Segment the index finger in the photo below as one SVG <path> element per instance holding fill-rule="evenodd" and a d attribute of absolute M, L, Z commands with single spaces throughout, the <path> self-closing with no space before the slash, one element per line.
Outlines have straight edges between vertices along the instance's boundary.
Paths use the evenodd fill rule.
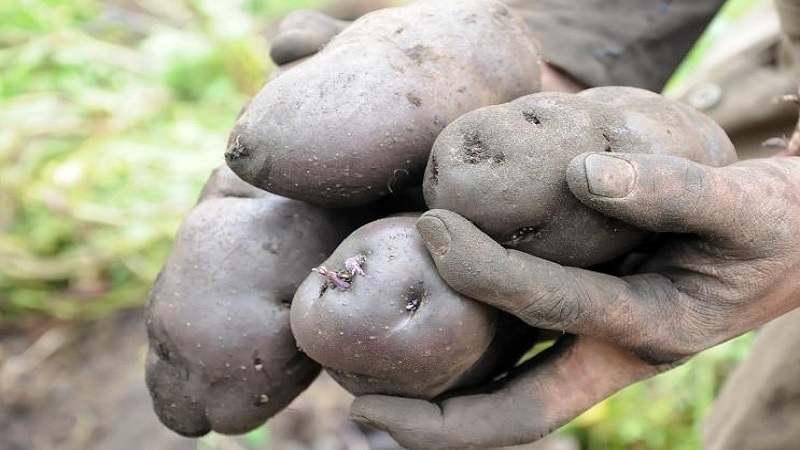
<path fill-rule="evenodd" d="M 694 300 L 677 289 L 671 280 L 657 273 L 620 278 L 588 270 L 563 266 L 519 251 L 505 249 L 464 218 L 450 211 L 432 209 L 419 218 L 417 226 L 441 276 L 456 291 L 509 312 L 535 327 L 603 338 L 632 350 L 640 357 L 656 363 L 679 360 L 710 344 L 695 333 L 675 333 L 676 329 L 688 330 L 699 319 Z"/>

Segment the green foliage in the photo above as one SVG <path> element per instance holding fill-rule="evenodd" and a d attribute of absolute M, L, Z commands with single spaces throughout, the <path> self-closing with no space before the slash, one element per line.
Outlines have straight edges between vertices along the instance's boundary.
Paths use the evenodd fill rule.
<path fill-rule="evenodd" d="M 196 450 L 218 450 L 229 449 L 252 450 L 268 449 L 270 441 L 270 431 L 268 427 L 264 426 L 255 429 L 241 436 L 227 436 L 212 432 L 205 436 L 197 440 Z"/>
<path fill-rule="evenodd" d="M 309 0 L 294 2 L 260 0 L 219 2 L 208 0 L 157 2 L 152 0 L 104 1 L 8 0 L 0 5 L 0 68 L 0 122 L 5 125 L 0 131 L 0 323 L 10 323 L 41 314 L 61 319 L 82 319 L 100 316 L 120 308 L 140 306 L 170 248 L 180 218 L 189 210 L 211 169 L 220 164 L 227 134 L 241 106 L 260 87 L 270 68 L 264 30 L 286 11 L 315 3 Z"/>
<path fill-rule="evenodd" d="M 701 448 L 701 426 L 725 378 L 737 363 L 745 357 L 753 338 L 751 333 L 702 353 L 682 366 L 649 380 L 630 386 L 578 417 L 559 432 L 576 436 L 580 441 L 584 450 L 662 450 L 695 450 Z"/>
<path fill-rule="evenodd" d="M 713 20 L 695 45 L 675 72 L 664 89 L 665 93 L 672 91 L 698 69 L 704 57 L 710 50 L 714 42 L 722 36 L 734 24 L 742 20 L 746 14 L 769 0 L 727 0 L 717 16 Z"/>

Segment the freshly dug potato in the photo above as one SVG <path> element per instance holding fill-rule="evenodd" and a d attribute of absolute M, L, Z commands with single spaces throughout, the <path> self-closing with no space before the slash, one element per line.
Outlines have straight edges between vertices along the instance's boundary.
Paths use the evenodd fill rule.
<path fill-rule="evenodd" d="M 146 309 L 146 322 L 150 345 L 147 358 L 146 379 L 157 415 L 167 427 L 184 436 L 200 436 L 212 430 L 223 433 L 241 433 L 255 428 L 283 408 L 312 382 L 320 370 L 319 365 L 298 351 L 289 327 L 289 307 L 296 288 L 307 275 L 309 268 L 319 264 L 354 227 L 349 218 L 255 189 L 237 178 L 226 166 L 217 170 L 204 189 L 200 201 L 181 225 L 172 253 L 154 284 Z"/>
<path fill-rule="evenodd" d="M 600 87 L 574 94 L 556 93 L 533 94 L 505 104 L 483 108 L 464 115 L 448 126 L 439 136 L 430 155 L 422 190 L 429 207 L 451 210 L 467 218 L 503 245 L 560 263 L 575 266 L 588 266 L 610 260 L 627 252 L 647 238 L 648 233 L 597 213 L 579 202 L 568 189 L 565 170 L 571 159 L 582 152 L 650 153 L 675 155 L 713 166 L 725 165 L 736 161 L 734 148 L 723 130 L 701 113 L 649 91 L 624 87 Z"/>
<path fill-rule="evenodd" d="M 497 0 L 422 0 L 407 6 L 380 10 L 363 16 L 331 40 L 323 50 L 268 82 L 247 106 L 231 131 L 225 156 L 229 166 L 247 182 L 273 193 L 327 207 L 362 206 L 389 194 L 420 183 L 430 149 L 438 133 L 453 119 L 478 107 L 505 102 L 538 90 L 540 58 L 537 44 L 530 38 L 525 22 Z"/>
<path fill-rule="evenodd" d="M 536 332 L 513 317 L 456 293 L 441 279 L 415 228 L 416 215 L 380 219 L 361 227 L 344 240 L 329 258 L 303 281 L 295 294 L 291 311 L 291 326 L 300 348 L 313 359 L 322 364 L 334 379 L 353 394 L 385 394 L 419 398 L 433 398 L 450 389 L 485 382 L 509 368 L 531 344 Z"/>

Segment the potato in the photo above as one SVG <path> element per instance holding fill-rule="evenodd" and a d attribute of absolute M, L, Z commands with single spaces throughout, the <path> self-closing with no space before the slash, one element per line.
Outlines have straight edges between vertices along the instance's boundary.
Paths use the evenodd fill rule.
<path fill-rule="evenodd" d="M 541 93 L 530 95 L 505 104 L 483 108 L 466 114 L 449 125 L 436 140 L 426 169 L 423 190 L 428 207 L 450 210 L 464 216 L 504 246 L 527 252 L 560 263 L 575 266 L 588 266 L 610 260 L 625 253 L 646 239 L 649 234 L 616 220 L 600 215 L 579 202 L 568 189 L 565 168 L 574 156 L 586 151 L 667 154 L 685 157 L 707 165 L 720 166 L 736 161 L 733 146 L 721 128 L 695 110 L 645 90 L 622 87 L 601 87 L 587 90 L 577 94 Z"/>
<path fill-rule="evenodd" d="M 255 189 L 237 178 L 226 166 L 214 174 L 204 189 L 200 201 L 182 223 L 171 254 L 153 287 L 146 309 L 146 322 L 150 345 L 147 358 L 146 379 L 157 415 L 167 427 L 184 436 L 200 436 L 212 430 L 223 433 L 241 433 L 255 428 L 284 407 L 311 383 L 320 370 L 319 365 L 298 351 L 289 327 L 289 307 L 296 288 L 314 266 L 320 263 L 354 227 L 349 218 Z"/>
<path fill-rule="evenodd" d="M 453 119 L 478 107 L 505 102 L 538 90 L 540 57 L 537 45 L 530 37 L 525 23 L 498 0 L 422 0 L 407 6 L 380 10 L 363 16 L 335 37 L 323 50 L 267 83 L 243 111 L 232 130 L 225 155 L 228 165 L 247 182 L 273 193 L 327 207 L 360 206 L 419 183 L 432 145 L 438 133 Z"/>
<path fill-rule="evenodd" d="M 415 228 L 416 215 L 381 219 L 361 227 L 344 240 L 329 258 L 300 285 L 294 297 L 291 313 L 291 326 L 301 350 L 324 366 L 334 379 L 355 395 L 384 394 L 418 398 L 433 398 L 448 390 L 487 381 L 510 367 L 531 344 L 536 332 L 513 317 L 454 292 L 440 277 Z"/>

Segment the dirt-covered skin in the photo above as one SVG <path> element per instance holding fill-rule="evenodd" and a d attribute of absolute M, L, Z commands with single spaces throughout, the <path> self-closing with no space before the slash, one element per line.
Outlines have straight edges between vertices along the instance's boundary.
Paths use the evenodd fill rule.
<path fill-rule="evenodd" d="M 380 393 L 418 398 L 432 398 L 452 388 L 485 381 L 513 364 L 530 344 L 534 331 L 509 316 L 458 294 L 446 285 L 438 275 L 415 227 L 415 215 L 381 219 L 361 227 L 341 243 L 330 257 L 301 284 L 294 297 L 291 315 L 292 329 L 302 350 L 326 368 L 333 378 L 355 395 Z M 339 273 L 345 284 L 340 286 L 324 275 L 326 270 Z M 363 274 L 347 271 L 348 261 L 358 261 Z"/>
<path fill-rule="evenodd" d="M 800 307 L 800 285 L 796 278 L 800 261 L 800 158 L 766 158 L 737 162 L 724 167 L 712 167 L 675 156 L 656 154 L 591 152 L 574 157 L 566 169 L 570 190 L 579 200 L 602 213 L 662 235 L 661 243 L 638 268 L 621 278 L 585 269 L 563 266 L 526 253 L 506 249 L 461 216 L 446 210 L 429 210 L 418 220 L 418 229 L 441 275 L 456 291 L 519 316 L 530 325 L 567 333 L 554 347 L 510 375 L 492 391 L 477 395 L 463 395 L 433 402 L 382 396 L 366 396 L 354 399 L 350 418 L 389 432 L 406 449 L 492 448 L 536 441 L 620 389 L 687 361 L 691 356 Z M 589 158 L 609 160 L 607 165 L 586 164 Z"/>
<path fill-rule="evenodd" d="M 487 105 L 502 103 L 538 90 L 540 58 L 537 44 L 530 38 L 525 23 L 504 5 L 496 0 L 421 0 L 408 6 L 383 9 L 363 16 L 332 39 L 323 50 L 266 84 L 249 104 L 231 131 L 226 154 L 227 163 L 236 173 L 251 184 L 277 194 L 323 206 L 336 207 L 363 205 L 413 185 L 419 185 L 432 143 L 443 128 L 462 113 Z"/>
<path fill-rule="evenodd" d="M 146 322 L 150 345 L 147 358 L 146 379 L 157 415 L 167 427 L 184 436 L 200 436 L 212 430 L 227 434 L 243 433 L 256 427 L 282 409 L 311 383 L 320 370 L 319 365 L 298 351 L 289 327 L 289 308 L 294 291 L 308 273 L 309 268 L 319 264 L 354 227 L 348 219 L 300 202 L 283 198 L 251 187 L 239 179 L 225 166 L 215 172 L 203 190 L 200 201 L 182 223 L 171 254 L 154 285 L 146 309 Z"/>
<path fill-rule="evenodd" d="M 664 154 L 684 157 L 711 166 L 723 166 L 736 161 L 734 149 L 724 132 L 709 119 L 696 111 L 645 90 L 623 87 L 602 87 L 583 91 L 577 94 L 555 93 L 533 94 L 505 104 L 478 109 L 457 119 L 440 134 L 431 153 L 423 186 L 428 207 L 453 211 L 467 218 L 503 245 L 566 265 L 587 266 L 607 261 L 627 252 L 651 235 L 591 210 L 577 200 L 567 187 L 566 168 L 572 157 L 587 151 Z M 587 164 L 597 161 L 589 158 Z"/>

